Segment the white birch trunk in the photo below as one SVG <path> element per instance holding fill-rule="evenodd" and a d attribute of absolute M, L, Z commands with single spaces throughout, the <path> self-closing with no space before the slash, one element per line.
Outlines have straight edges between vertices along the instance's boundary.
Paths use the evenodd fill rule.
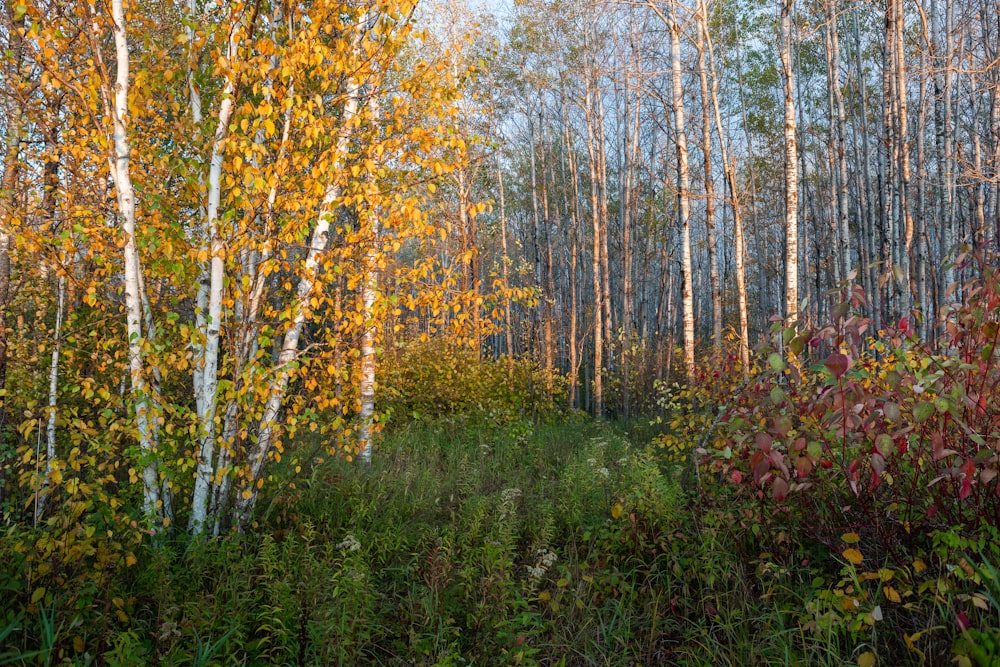
<path fill-rule="evenodd" d="M 376 361 L 375 348 L 377 323 L 373 313 L 377 294 L 377 278 L 380 237 L 380 222 L 377 206 L 369 212 L 371 229 L 371 235 L 364 259 L 364 275 L 361 285 L 361 295 L 364 327 L 361 340 L 361 371 L 359 392 L 360 398 L 358 453 L 359 462 L 369 466 L 372 456 L 372 435 L 374 424 Z M 379 123 L 379 108 L 376 92 L 372 92 L 367 102 L 372 122 Z M 460 204 L 463 209 L 463 237 L 467 228 L 464 210 L 466 205 L 463 200 Z M 477 352 L 479 348 L 479 331 L 478 326 L 476 332 Z M 370 187 L 377 192 L 377 185 L 373 182 Z M 464 190 L 464 177 L 459 187 Z M 374 180 L 374 174 L 369 174 L 369 179 Z M 464 193 L 459 199 L 465 200 Z"/>
<path fill-rule="evenodd" d="M 796 122 L 794 96 L 794 73 L 791 55 L 791 15 L 795 0 L 781 0 L 780 11 L 780 54 L 784 96 L 785 209 L 786 252 L 785 271 L 786 284 L 785 297 L 785 319 L 788 324 L 794 323 L 798 314 L 798 161 L 796 134 Z"/>
<path fill-rule="evenodd" d="M 204 351 L 205 347 L 204 334 L 207 328 L 207 320 L 208 298 L 210 279 L 204 263 L 199 262 L 200 266 L 195 304 L 196 330 L 202 338 L 195 343 L 192 376 L 193 391 L 196 405 L 196 415 L 201 416 L 204 412 Z M 196 55 L 194 51 L 195 33 L 194 26 L 197 9 L 195 0 L 188 0 L 188 22 L 186 26 L 188 45 L 187 81 L 192 125 L 195 131 L 202 126 L 203 119 L 201 107 L 202 101 L 195 79 Z M 201 220 L 206 217 L 204 205 L 199 201 L 198 211 L 199 219 L 193 226 L 198 231 L 201 227 Z M 199 173 L 199 193 L 203 184 L 203 173 Z"/>
<path fill-rule="evenodd" d="M 140 277 L 141 267 L 136 239 L 135 198 L 130 169 L 130 145 L 127 127 L 130 55 L 123 0 L 112 0 L 113 32 L 117 65 L 113 102 L 107 110 L 113 124 L 113 157 L 108 161 L 116 192 L 117 206 L 124 238 L 123 254 L 125 277 L 125 292 L 126 328 L 128 339 L 128 361 L 142 461 L 143 497 L 143 512 L 157 531 L 160 523 L 161 505 L 157 454 L 155 444 L 156 416 L 152 410 L 146 385 L 143 353 L 142 310 L 140 291 Z M 95 33 L 94 40 L 97 49 L 97 37 Z"/>
<path fill-rule="evenodd" d="M 702 108 L 702 139 L 704 182 L 706 205 L 706 230 L 712 310 L 712 331 L 714 354 L 719 355 L 722 351 L 722 298 L 716 248 L 714 175 L 713 177 L 710 100 L 705 48 L 707 29 L 707 9 L 705 0 L 699 0 L 697 12 L 698 22 L 697 38 L 698 70 Z"/>
<path fill-rule="evenodd" d="M 207 517 L 209 491 L 214 469 L 214 453 L 216 436 L 215 419 L 217 403 L 219 352 L 223 290 L 225 274 L 225 247 L 219 227 L 218 213 L 221 199 L 221 182 L 223 155 L 234 105 L 235 74 L 231 71 L 227 76 L 219 107 L 218 122 L 213 141 L 208 182 L 207 229 L 211 251 L 208 293 L 208 313 L 205 331 L 201 382 L 203 398 L 199 415 L 200 445 L 190 519 L 188 528 L 194 534 L 200 534 L 204 529 Z M 227 61 L 231 64 L 236 56 L 236 43 L 239 21 L 230 28 L 228 44 Z"/>
<path fill-rule="evenodd" d="M 58 367 L 61 350 L 63 317 L 65 308 L 66 286 L 66 280 L 65 276 L 60 275 L 58 279 L 57 295 L 57 310 L 52 353 L 49 376 L 48 408 L 49 410 L 46 433 L 46 467 L 45 476 L 38 494 L 35 509 L 35 526 L 39 523 L 43 515 L 48 496 L 54 461 L 56 457 L 56 444 L 57 400 L 58 378 L 59 372 Z"/>
<path fill-rule="evenodd" d="M 689 380 L 693 378 L 695 367 L 694 314 L 693 301 L 693 275 L 691 251 L 689 174 L 688 155 L 685 126 L 685 112 L 684 108 L 681 52 L 680 47 L 680 27 L 676 19 L 676 9 L 672 3 L 669 26 L 671 47 L 672 104 L 674 120 L 674 136 L 677 154 L 678 215 L 681 232 L 683 284 L 682 289 L 683 335 L 685 368 Z"/>

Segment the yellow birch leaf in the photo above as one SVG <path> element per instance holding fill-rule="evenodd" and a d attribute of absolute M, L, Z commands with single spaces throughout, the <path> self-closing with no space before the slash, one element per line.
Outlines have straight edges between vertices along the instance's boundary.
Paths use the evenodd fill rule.
<path fill-rule="evenodd" d="M 874 653 L 870 652 L 865 652 L 860 655 L 858 661 L 858 667 L 873 667 L 877 664 L 877 659 Z"/>
<path fill-rule="evenodd" d="M 893 587 L 889 586 L 883 587 L 883 591 L 889 601 L 896 603 L 900 603 L 901 599 L 900 594 Z"/>
<path fill-rule="evenodd" d="M 864 558 L 861 552 L 853 548 L 849 548 L 842 552 L 843 557 L 853 564 L 858 565 L 863 562 Z"/>

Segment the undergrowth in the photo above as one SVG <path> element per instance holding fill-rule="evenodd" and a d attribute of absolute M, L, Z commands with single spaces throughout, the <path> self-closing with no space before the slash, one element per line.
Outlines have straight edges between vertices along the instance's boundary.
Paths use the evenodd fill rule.
<path fill-rule="evenodd" d="M 454 419 L 412 423 L 387 436 L 370 471 L 336 458 L 324 461 L 284 488 L 253 537 L 233 535 L 218 540 L 141 546 L 137 559 L 108 570 L 89 587 L 56 589 L 25 568 L 10 545 L 27 538 L 25 528 L 10 528 L 0 547 L 6 603 L 0 623 L 0 664 L 395 665 L 832 665 L 857 664 L 868 654 L 893 657 L 884 664 L 933 664 L 944 653 L 929 651 L 927 638 L 911 637 L 915 652 L 902 651 L 890 624 L 906 622 L 880 599 L 884 623 L 870 622 L 874 607 L 861 591 L 877 596 L 883 584 L 819 544 L 802 540 L 790 515 L 765 515 L 762 503 L 748 500 L 731 484 L 695 496 L 681 490 L 685 467 L 666 462 L 651 447 L 632 442 L 617 428 L 572 415 L 554 424 L 519 421 L 500 427 Z M 930 639 L 948 648 L 959 637 L 947 604 L 961 593 L 973 604 L 995 604 L 997 590 L 986 588 L 987 570 L 970 543 L 947 547 L 967 554 L 966 588 L 929 592 L 941 613 Z M 970 635 L 964 641 L 979 648 L 985 641 Z"/>

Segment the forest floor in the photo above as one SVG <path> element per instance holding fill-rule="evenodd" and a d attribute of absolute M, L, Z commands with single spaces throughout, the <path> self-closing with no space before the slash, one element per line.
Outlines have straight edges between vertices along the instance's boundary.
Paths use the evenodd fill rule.
<path fill-rule="evenodd" d="M 889 619 L 876 630 L 837 622 L 846 566 L 823 547 L 797 541 L 794 530 L 766 531 L 754 520 L 752 506 L 734 500 L 725 485 L 692 494 L 685 463 L 667 463 L 648 443 L 648 428 L 629 429 L 576 415 L 550 423 L 517 422 L 496 427 L 455 419 L 410 424 L 387 435 L 368 471 L 335 457 L 301 473 L 268 502 L 254 538 L 172 544 L 140 553 L 139 562 L 95 587 L 64 591 L 56 609 L 43 607 L 0 630 L 0 664 L 70 663 L 195 665 L 844 665 L 901 664 L 948 664 L 953 634 L 911 630 L 904 614 Z"/>

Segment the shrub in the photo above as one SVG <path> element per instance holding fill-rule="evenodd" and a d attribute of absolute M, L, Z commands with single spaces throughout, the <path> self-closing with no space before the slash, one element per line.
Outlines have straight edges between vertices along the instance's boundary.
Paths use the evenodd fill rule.
<path fill-rule="evenodd" d="M 469 417 L 497 424 L 510 423 L 526 417 L 533 418 L 553 412 L 564 394 L 565 380 L 556 372 L 550 378 L 537 363 L 527 358 L 507 359 L 481 359 L 475 349 L 443 338 L 401 347 L 394 356 L 385 362 L 380 399 L 390 418 L 398 422 L 414 420 L 431 420 L 447 417 Z"/>
<path fill-rule="evenodd" d="M 996 346 L 1000 333 L 1000 272 L 980 261 L 977 280 L 965 285 L 965 303 L 950 311 L 936 345 L 918 342 L 910 316 L 878 332 L 858 311 L 865 295 L 855 286 L 848 302 L 835 309 L 836 321 L 824 326 L 773 329 L 781 348 L 761 350 L 762 363 L 741 386 L 718 379 L 740 375 L 736 366 L 701 370 L 692 385 L 661 393 L 662 402 L 673 405 L 669 432 L 658 440 L 668 456 L 688 455 L 701 479 L 712 479 L 732 489 L 734 498 L 758 518 L 757 531 L 773 540 L 789 533 L 829 548 L 814 584 L 816 591 L 799 623 L 802 633 L 836 633 L 857 647 L 870 640 L 879 621 L 898 632 L 878 643 L 935 663 L 948 659 L 949 642 L 939 641 L 970 628 L 956 650 L 963 655 L 977 655 L 970 642 L 991 637 L 996 621 L 982 602 L 983 578 L 970 563 L 995 540 L 1000 511 L 997 444 L 1000 440 L 1000 382 Z M 719 487 L 698 486 L 695 494 L 719 493 Z"/>

